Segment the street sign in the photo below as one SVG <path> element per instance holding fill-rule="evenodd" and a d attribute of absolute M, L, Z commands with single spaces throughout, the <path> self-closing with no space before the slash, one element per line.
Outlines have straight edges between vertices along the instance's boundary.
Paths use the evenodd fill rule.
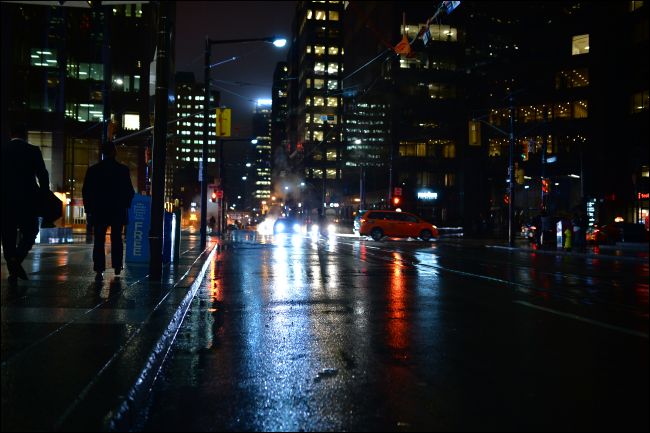
<path fill-rule="evenodd" d="M 395 187 L 394 190 L 394 196 L 401 196 L 402 194 L 402 188 L 400 187 Z"/>
<path fill-rule="evenodd" d="M 217 190 L 216 191 L 216 196 L 218 199 L 222 199 L 223 197 L 223 190 L 219 190 L 221 189 Z"/>
<path fill-rule="evenodd" d="M 217 137 L 231 137 L 231 109 L 226 109 L 216 108 L 216 133 Z"/>

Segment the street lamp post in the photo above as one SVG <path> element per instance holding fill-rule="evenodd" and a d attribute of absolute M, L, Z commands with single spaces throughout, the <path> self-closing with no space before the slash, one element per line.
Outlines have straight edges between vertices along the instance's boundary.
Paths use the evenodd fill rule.
<path fill-rule="evenodd" d="M 286 45 L 286 39 L 274 37 L 221 40 L 213 40 L 206 36 L 205 42 L 204 85 L 203 124 L 203 139 L 200 168 L 199 179 L 201 183 L 201 209 L 200 232 L 200 249 L 204 250 L 206 246 L 207 190 L 207 156 L 209 124 L 210 82 L 209 72 L 210 68 L 211 46 L 217 44 L 225 44 L 255 42 L 268 42 L 272 43 L 277 47 L 282 47 Z M 218 105 L 215 100 L 214 109 Z"/>

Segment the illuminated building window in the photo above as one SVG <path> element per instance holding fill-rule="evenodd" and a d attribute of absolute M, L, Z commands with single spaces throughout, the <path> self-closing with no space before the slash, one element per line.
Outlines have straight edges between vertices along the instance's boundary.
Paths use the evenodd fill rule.
<path fill-rule="evenodd" d="M 629 2 L 630 6 L 630 9 L 629 7 L 630 12 L 636 11 L 637 10 L 643 6 L 644 2 L 645 1 L 631 1 Z"/>
<path fill-rule="evenodd" d="M 334 107 L 338 106 L 338 98 L 336 97 L 327 97 L 327 106 Z"/>
<path fill-rule="evenodd" d="M 322 79 L 314 79 L 314 89 L 322 89 L 324 86 L 324 80 Z"/>
<path fill-rule="evenodd" d="M 556 74 L 556 89 L 562 89 L 580 87 L 585 87 L 589 85 L 589 74 L 587 68 L 582 68 L 580 69 L 576 69 L 561 71 Z"/>
<path fill-rule="evenodd" d="M 326 20 L 326 12 L 322 10 L 316 10 L 315 13 L 315 19 L 318 20 Z"/>
<path fill-rule="evenodd" d="M 312 10 L 308 9 L 310 10 L 307 10 L 307 19 L 312 19 Z"/>
<path fill-rule="evenodd" d="M 582 118 L 587 118 L 588 116 L 588 102 L 585 100 L 579 100 L 581 101 L 577 101 L 573 102 L 573 118 L 577 119 Z"/>
<path fill-rule="evenodd" d="M 136 114 L 126 113 L 123 115 L 123 119 L 122 123 L 123 129 L 128 130 L 139 130 L 140 128 L 140 119 L 139 114 Z"/>
<path fill-rule="evenodd" d="M 588 33 L 583 35 L 579 35 L 573 36 L 572 43 L 572 55 L 576 55 L 587 54 L 589 53 L 589 37 Z"/>
<path fill-rule="evenodd" d="M 456 154 L 455 149 L 455 144 L 451 143 L 453 144 L 445 144 L 443 147 L 443 157 L 446 158 L 455 158 Z"/>
<path fill-rule="evenodd" d="M 335 149 L 327 149 L 326 155 L 326 159 L 329 161 L 335 161 L 337 158 L 337 153 Z"/>
<path fill-rule="evenodd" d="M 338 11 L 329 10 L 329 20 L 334 21 L 338 21 L 339 19 L 339 15 Z"/>
<path fill-rule="evenodd" d="M 312 50 L 310 45 L 307 45 L 306 48 L 306 54 L 311 54 Z"/>
<path fill-rule="evenodd" d="M 448 173 L 444 175 L 444 185 L 447 187 L 451 187 L 455 185 L 455 174 L 451 173 Z"/>
<path fill-rule="evenodd" d="M 313 106 L 324 106 L 324 98 L 322 97 L 317 96 L 313 98 Z"/>
<path fill-rule="evenodd" d="M 315 141 L 322 142 L 323 140 L 323 131 L 314 131 L 313 134 L 313 140 Z"/>
<path fill-rule="evenodd" d="M 321 169 L 313 169 L 313 178 L 317 178 L 319 179 L 323 177 L 323 170 Z"/>
<path fill-rule="evenodd" d="M 649 94 L 648 90 L 644 90 L 646 91 L 636 93 L 632 97 L 632 113 L 638 113 L 644 111 L 648 109 L 649 101 Z"/>
<path fill-rule="evenodd" d="M 324 74 L 325 70 L 325 63 L 321 62 L 316 62 L 314 66 L 314 73 L 317 74 L 321 75 Z"/>
<path fill-rule="evenodd" d="M 310 80 L 312 79 L 306 79 L 306 88 L 309 88 L 307 89 L 311 88 L 312 81 Z"/>
<path fill-rule="evenodd" d="M 336 179 L 336 173 L 337 173 L 336 169 L 327 169 L 326 172 L 327 179 Z"/>
<path fill-rule="evenodd" d="M 328 74 L 337 74 L 339 69 L 339 67 L 338 63 L 329 63 L 328 66 L 328 71 L 327 69 Z"/>
<path fill-rule="evenodd" d="M 325 53 L 325 46 L 321 46 L 318 45 L 314 46 L 314 54 L 317 55 L 324 55 Z"/>
<path fill-rule="evenodd" d="M 306 123 L 310 123 L 311 121 L 311 114 L 307 113 L 306 116 Z"/>
<path fill-rule="evenodd" d="M 31 49 L 30 54 L 30 64 L 33 66 L 38 66 L 55 68 L 58 67 L 57 55 L 56 50 L 50 49 Z"/>
<path fill-rule="evenodd" d="M 331 55 L 338 55 L 338 47 L 332 46 L 331 45 L 328 49 L 328 54 Z"/>

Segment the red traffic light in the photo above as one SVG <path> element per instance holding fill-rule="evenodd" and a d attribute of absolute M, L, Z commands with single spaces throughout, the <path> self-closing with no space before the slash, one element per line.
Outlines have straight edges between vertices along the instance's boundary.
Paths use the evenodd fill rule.
<path fill-rule="evenodd" d="M 213 192 L 211 196 L 211 200 L 212 202 L 216 202 L 217 197 L 217 193 L 215 192 Z"/>
<path fill-rule="evenodd" d="M 399 197 L 394 197 L 393 200 L 394 205 L 399 205 L 400 201 L 401 201 Z"/>

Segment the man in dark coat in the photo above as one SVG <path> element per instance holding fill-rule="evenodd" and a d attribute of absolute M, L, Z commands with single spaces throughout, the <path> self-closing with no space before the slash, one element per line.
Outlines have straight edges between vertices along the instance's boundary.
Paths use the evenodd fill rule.
<path fill-rule="evenodd" d="M 123 242 L 122 233 L 125 225 L 128 221 L 128 212 L 134 193 L 128 167 L 116 161 L 116 149 L 114 143 L 108 142 L 102 148 L 102 161 L 88 168 L 82 190 L 85 211 L 94 229 L 94 235 L 93 262 L 97 280 L 102 280 L 105 267 L 105 240 L 107 229 L 111 226 L 111 261 L 116 276 L 120 274 L 123 267 Z"/>
<path fill-rule="evenodd" d="M 49 175 L 46 169 L 40 148 L 27 142 L 27 130 L 25 125 L 17 124 L 11 127 L 11 141 L 2 145 L 1 171 L 2 187 L 2 207 L 1 211 L 2 221 L 2 244 L 9 273 L 9 282 L 16 282 L 18 277 L 27 281 L 27 275 L 21 264 L 34 244 L 39 230 L 37 212 L 37 205 L 44 192 L 49 190 Z"/>

